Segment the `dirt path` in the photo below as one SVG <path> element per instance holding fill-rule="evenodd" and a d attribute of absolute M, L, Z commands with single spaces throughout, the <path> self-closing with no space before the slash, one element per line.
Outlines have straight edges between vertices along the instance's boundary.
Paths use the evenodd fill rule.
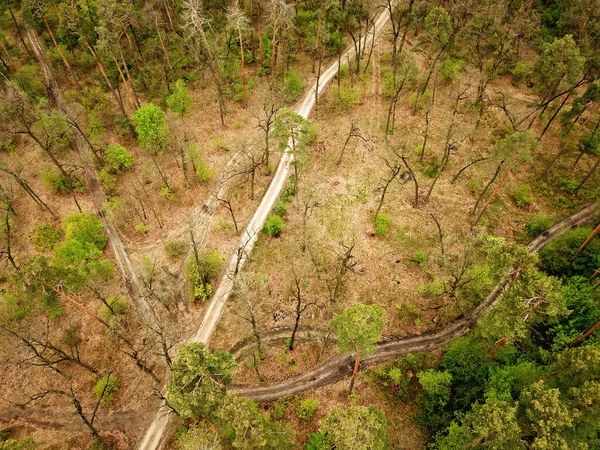
<path fill-rule="evenodd" d="M 226 303 L 232 291 L 235 277 L 244 265 L 255 243 L 267 217 L 282 191 L 288 179 L 292 155 L 289 146 L 281 158 L 276 172 L 260 204 L 241 237 L 239 246 L 230 258 L 225 273 L 213 295 L 202 322 L 196 333 L 190 338 L 189 342 L 199 342 L 208 343 L 224 309 Z M 140 450 L 154 450 L 161 447 L 163 437 L 171 419 L 169 411 L 163 403 L 149 428 L 140 446 Z M 307 92 L 294 110 L 303 117 L 307 119 L 314 106 L 316 83 Z M 337 72 L 338 66 L 337 60 L 329 66 L 321 75 L 317 92 L 321 93 Z M 373 33 L 377 35 L 387 23 L 389 16 L 386 12 L 378 15 Z M 344 53 L 341 59 L 351 57 L 354 53 L 354 47 L 350 46 Z M 368 32 L 365 38 L 365 42 L 369 36 Z"/>
<path fill-rule="evenodd" d="M 500 282 L 484 301 L 468 314 L 460 317 L 453 322 L 438 330 L 434 330 L 420 335 L 403 337 L 391 337 L 385 342 L 380 343 L 375 354 L 362 360 L 360 364 L 360 370 L 412 353 L 428 352 L 438 349 L 457 337 L 465 335 L 483 315 L 491 311 L 511 282 L 510 277 Z M 351 376 L 353 372 L 354 355 L 336 357 L 315 369 L 290 379 L 265 386 L 229 386 L 229 392 L 247 397 L 259 401 L 270 401 L 307 391 L 330 384 Z M 532 241 L 527 247 L 530 253 L 535 254 L 550 242 L 567 231 L 593 220 L 600 210 L 600 204 L 592 204 L 558 223 Z"/>

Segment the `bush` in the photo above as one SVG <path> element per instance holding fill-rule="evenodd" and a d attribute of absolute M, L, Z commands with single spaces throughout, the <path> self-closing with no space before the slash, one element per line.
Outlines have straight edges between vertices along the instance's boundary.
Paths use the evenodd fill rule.
<path fill-rule="evenodd" d="M 482 187 L 480 182 L 476 179 L 475 178 L 471 178 L 467 184 L 467 186 L 471 192 L 475 193 L 480 191 Z"/>
<path fill-rule="evenodd" d="M 52 171 L 47 171 L 42 176 L 43 182 L 47 189 L 54 193 L 68 194 L 73 191 L 80 192 L 85 192 L 86 188 L 84 183 L 78 176 L 71 175 L 69 179 L 61 174 L 58 174 Z"/>
<path fill-rule="evenodd" d="M 432 91 L 428 89 L 423 94 L 419 96 L 418 101 L 417 99 L 416 111 L 420 111 L 423 110 L 432 99 L 433 95 Z M 411 108 L 415 101 L 417 95 L 418 94 L 414 93 L 409 97 L 409 106 L 410 104 Z"/>
<path fill-rule="evenodd" d="M 116 183 L 116 177 L 112 174 L 111 174 L 107 168 L 103 168 L 100 172 L 99 175 L 99 179 L 103 186 L 106 191 L 111 192 L 114 190 Z"/>
<path fill-rule="evenodd" d="M 60 229 L 48 224 L 42 224 L 35 230 L 31 239 L 34 245 L 38 251 L 51 250 L 54 248 L 55 244 L 59 242 L 61 238 L 61 233 Z"/>
<path fill-rule="evenodd" d="M 220 137 L 216 137 L 218 138 L 214 138 L 211 142 L 211 147 L 216 150 L 226 151 L 230 150 L 228 145 L 226 141 L 222 138 Z"/>
<path fill-rule="evenodd" d="M 191 288 L 191 292 L 193 299 L 207 300 L 212 295 L 212 288 L 211 281 L 216 278 L 224 261 L 224 257 L 215 249 L 199 254 L 197 258 L 193 256 L 186 265 L 185 272 Z"/>
<path fill-rule="evenodd" d="M 307 450 L 329 450 L 334 447 L 331 442 L 328 438 L 325 433 L 319 432 L 314 433 L 310 431 L 308 435 L 308 440 L 307 444 L 305 448 Z"/>
<path fill-rule="evenodd" d="M 136 233 L 141 234 L 147 234 L 149 231 L 149 227 L 145 224 L 141 222 L 140 222 L 136 224 L 134 228 Z"/>
<path fill-rule="evenodd" d="M 102 305 L 98 311 L 98 315 L 106 322 L 110 325 L 114 326 L 118 325 L 127 312 L 127 302 L 123 298 L 119 297 L 110 297 L 105 300 L 108 305 Z"/>
<path fill-rule="evenodd" d="M 273 208 L 273 213 L 282 217 L 286 215 L 287 213 L 287 204 L 283 201 L 281 200 L 277 202 Z"/>
<path fill-rule="evenodd" d="M 101 251 L 106 247 L 108 240 L 104 234 L 104 228 L 100 220 L 96 215 L 88 213 L 76 213 L 68 216 L 63 223 L 63 228 L 65 232 L 65 240 L 69 240 L 73 239 L 86 244 L 92 244 Z"/>
<path fill-rule="evenodd" d="M 425 253 L 421 251 L 416 251 L 411 259 L 411 262 L 418 265 L 421 265 L 426 262 L 426 258 L 427 260 Z"/>
<path fill-rule="evenodd" d="M 464 61 L 451 58 L 447 58 L 443 63 L 440 69 L 440 73 L 445 81 L 453 81 L 457 79 L 460 71 L 464 65 Z"/>
<path fill-rule="evenodd" d="M 176 241 L 167 241 L 164 246 L 167 256 L 171 259 L 175 259 L 185 254 L 188 248 L 188 244 L 184 241 L 180 241 L 174 240 Z"/>
<path fill-rule="evenodd" d="M 167 200 L 173 200 L 174 196 L 174 194 L 172 190 L 168 187 L 166 186 L 162 186 L 159 192 L 159 195 Z"/>
<path fill-rule="evenodd" d="M 106 160 L 108 164 L 112 167 L 112 169 L 118 173 L 126 170 L 130 168 L 134 165 L 134 160 L 132 156 L 124 147 L 115 144 L 111 144 L 105 149 Z"/>
<path fill-rule="evenodd" d="M 578 228 L 562 235 L 546 246 L 540 252 L 540 262 L 543 270 L 550 275 L 565 277 L 582 276 L 587 278 L 591 276 L 600 265 L 600 239 L 597 237 L 591 240 L 584 249 L 575 256 L 575 254 L 593 230 L 588 227 Z"/>
<path fill-rule="evenodd" d="M 360 88 L 356 87 L 347 87 L 341 86 L 341 87 L 333 91 L 333 97 L 332 101 L 333 107 L 336 113 L 341 114 L 346 112 L 356 107 L 360 103 L 361 95 Z"/>
<path fill-rule="evenodd" d="M 300 78 L 298 72 L 292 70 L 288 70 L 285 74 L 283 82 L 282 91 L 284 98 L 285 102 L 292 103 L 298 100 L 304 89 L 304 85 Z"/>
<path fill-rule="evenodd" d="M 299 406 L 297 414 L 298 418 L 302 420 L 308 420 L 312 418 L 318 407 L 318 402 L 313 399 L 309 398 L 302 401 Z"/>
<path fill-rule="evenodd" d="M 531 188 L 527 185 L 520 185 L 515 192 L 513 197 L 515 202 L 518 207 L 525 207 L 530 205 L 532 201 Z"/>
<path fill-rule="evenodd" d="M 102 377 L 96 384 L 93 389 L 94 393 L 98 399 L 102 399 L 101 404 L 106 407 L 109 407 L 112 403 L 114 399 L 114 395 L 119 388 L 119 382 L 115 375 L 110 374 Z"/>
<path fill-rule="evenodd" d="M 286 400 L 282 399 L 278 399 L 278 400 L 274 402 L 273 407 L 272 417 L 277 420 L 283 418 L 285 414 L 286 404 Z"/>
<path fill-rule="evenodd" d="M 373 221 L 375 226 L 375 233 L 378 237 L 382 236 L 386 233 L 388 226 L 391 222 L 391 218 L 387 214 L 383 213 L 379 213 L 375 217 Z"/>
<path fill-rule="evenodd" d="M 529 74 L 531 70 L 531 68 L 529 64 L 522 62 L 518 62 L 515 66 L 511 72 L 516 82 L 522 82 Z"/>
<path fill-rule="evenodd" d="M 525 226 L 524 228 L 527 234 L 533 237 L 538 235 L 550 228 L 554 224 L 554 219 L 545 213 L 538 213 L 534 218 L 533 222 L 530 224 Z"/>
<path fill-rule="evenodd" d="M 269 237 L 277 237 L 282 233 L 283 227 L 284 222 L 282 217 L 278 215 L 272 214 L 267 218 L 264 225 L 263 230 Z"/>

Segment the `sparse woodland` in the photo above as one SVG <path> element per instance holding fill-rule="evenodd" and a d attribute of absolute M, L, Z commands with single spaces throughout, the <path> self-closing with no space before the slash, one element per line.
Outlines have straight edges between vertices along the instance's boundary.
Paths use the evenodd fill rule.
<path fill-rule="evenodd" d="M 0 11 L 0 449 L 139 449 L 161 404 L 170 411 L 169 425 L 159 430 L 162 449 L 212 449 L 591 449 L 600 448 L 600 39 L 600 0 L 229 0 L 1 0 Z M 281 173 L 289 174 L 268 211 L 260 203 Z M 195 338 L 208 315 L 219 320 L 208 341 Z M 383 351 L 385 343 L 415 339 L 415 351 Z M 233 286 L 217 313 L 210 307 L 225 280 Z M 300 103 L 315 100 L 308 119 Z M 260 233 L 250 228 L 261 217 Z M 447 330 L 447 341 L 432 339 Z M 294 378 L 315 373 L 309 381 Z"/>

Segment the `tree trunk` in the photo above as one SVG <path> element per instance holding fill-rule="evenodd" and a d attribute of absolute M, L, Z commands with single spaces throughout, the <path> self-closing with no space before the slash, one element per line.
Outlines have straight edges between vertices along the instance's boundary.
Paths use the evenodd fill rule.
<path fill-rule="evenodd" d="M 539 138 L 538 137 L 538 142 L 539 142 L 548 130 L 550 126 L 564 106 L 569 98 L 570 98 L 571 92 L 569 92 L 561 103 L 560 105 L 548 121 Z"/>
<path fill-rule="evenodd" d="M 360 348 L 356 347 L 356 356 L 353 374 L 350 383 L 348 391 L 348 395 L 350 396 L 352 394 L 355 382 L 356 379 L 359 371 L 360 357 Z"/>
<path fill-rule="evenodd" d="M 55 38 L 54 34 L 51 29 L 45 17 L 46 16 L 41 15 L 42 18 L 54 44 L 63 61 L 63 62 L 73 81 L 78 91 L 81 91 L 81 88 L 79 84 L 72 68 L 70 64 L 66 58 Z"/>
<path fill-rule="evenodd" d="M 597 169 L 600 165 L 600 157 L 595 164 L 586 175 L 584 178 L 577 187 L 574 192 L 577 193 L 589 179 L 592 175 Z"/>
<path fill-rule="evenodd" d="M 479 196 L 473 209 L 471 212 L 471 215 L 475 213 L 479 205 L 485 194 L 489 188 L 493 183 L 499 174 L 503 164 L 504 164 L 504 160 L 499 163 L 499 164 L 493 176 Z"/>
<path fill-rule="evenodd" d="M 480 213 L 471 227 L 471 229 L 475 227 L 478 223 L 482 217 L 487 208 L 491 203 L 502 186 L 510 173 L 510 171 L 507 171 L 503 178 L 501 180 L 496 188 L 495 188 L 487 202 L 485 204 Z"/>
<path fill-rule="evenodd" d="M 154 24 L 155 22 L 155 28 L 164 54 L 168 65 L 169 70 L 171 74 L 173 73 L 173 69 L 169 56 L 168 52 L 164 44 L 164 42 L 158 26 L 158 17 L 155 17 Z"/>

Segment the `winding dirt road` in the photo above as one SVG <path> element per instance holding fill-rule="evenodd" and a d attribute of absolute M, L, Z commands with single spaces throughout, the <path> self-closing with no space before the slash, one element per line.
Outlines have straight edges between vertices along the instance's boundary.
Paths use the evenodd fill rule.
<path fill-rule="evenodd" d="M 240 239 L 240 244 L 229 260 L 226 271 L 213 295 L 202 322 L 196 333 L 190 338 L 189 342 L 199 342 L 208 343 L 224 309 L 226 303 L 232 291 L 235 277 L 244 265 L 273 206 L 279 197 L 288 179 L 292 154 L 288 146 L 281 159 L 276 172 L 259 206 Z M 140 445 L 140 450 L 155 450 L 161 447 L 163 437 L 171 419 L 170 411 L 163 403 Z M 315 92 L 317 88 L 316 82 L 308 91 L 295 109 L 297 113 L 307 119 L 315 104 Z M 322 91 L 336 74 L 338 69 L 338 62 L 336 61 L 327 68 L 321 75 L 318 92 Z M 380 32 L 387 22 L 389 17 L 388 13 L 383 13 L 378 16 L 373 29 L 364 38 L 365 43 Z M 353 56 L 355 52 L 353 45 L 342 54 L 342 59 Z"/>
<path fill-rule="evenodd" d="M 387 342 L 379 343 L 376 353 L 363 359 L 360 364 L 360 370 L 412 353 L 428 352 L 438 349 L 458 337 L 465 335 L 483 315 L 491 311 L 511 282 L 510 277 L 500 282 L 484 301 L 468 314 L 460 317 L 453 322 L 439 329 L 419 335 L 403 337 L 389 337 Z M 353 372 L 354 355 L 336 357 L 313 370 L 284 381 L 264 386 L 229 386 L 229 392 L 247 397 L 259 401 L 270 401 L 307 391 L 330 384 L 351 376 Z M 531 254 L 537 253 L 547 244 L 570 229 L 580 226 L 594 219 L 600 210 L 600 204 L 592 204 L 558 223 L 532 241 L 527 247 Z"/>

